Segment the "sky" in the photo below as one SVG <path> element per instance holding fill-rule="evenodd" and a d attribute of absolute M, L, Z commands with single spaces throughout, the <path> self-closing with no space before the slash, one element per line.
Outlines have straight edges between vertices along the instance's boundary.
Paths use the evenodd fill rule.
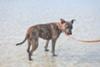
<path fill-rule="evenodd" d="M 51 21 L 55 21 L 60 19 L 61 18 L 65 18 L 63 19 L 69 20 L 73 18 L 74 18 L 80 21 L 84 20 L 85 21 L 90 21 L 96 19 L 98 19 L 95 21 L 99 21 L 98 20 L 100 16 L 100 12 L 99 14 L 100 8 L 100 0 L 0 0 L 0 21 L 5 21 L 3 20 L 7 21 L 12 22 L 10 21 L 17 22 L 26 22 L 24 21 L 28 22 L 26 21 L 31 22 L 38 22 Z"/>

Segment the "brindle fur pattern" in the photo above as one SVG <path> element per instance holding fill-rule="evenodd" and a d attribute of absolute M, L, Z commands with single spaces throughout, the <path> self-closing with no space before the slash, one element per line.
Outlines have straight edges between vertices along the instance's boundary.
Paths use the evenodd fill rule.
<path fill-rule="evenodd" d="M 70 35 L 72 34 L 73 21 L 75 20 L 67 21 L 63 20 L 65 19 L 59 19 L 62 20 L 58 23 L 59 22 L 55 23 L 41 24 L 33 26 L 30 27 L 27 32 L 25 39 L 21 42 L 16 44 L 16 45 L 20 45 L 23 44 L 27 39 L 28 43 L 28 46 L 27 51 L 29 56 L 29 60 L 33 60 L 32 59 L 31 57 L 33 52 L 37 49 L 38 45 L 38 43 L 39 37 L 45 40 L 47 40 L 45 47 L 45 51 L 49 51 L 48 46 L 49 41 L 51 40 L 52 42 L 52 55 L 55 56 L 56 56 L 55 51 L 55 45 L 57 40 L 59 36 L 62 32 L 65 32 L 65 34 Z M 29 48 L 32 47 L 32 49 Z"/>

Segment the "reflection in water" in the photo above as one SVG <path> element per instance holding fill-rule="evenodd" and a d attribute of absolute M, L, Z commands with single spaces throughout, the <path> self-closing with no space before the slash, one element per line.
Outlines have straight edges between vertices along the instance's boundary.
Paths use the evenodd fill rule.
<path fill-rule="evenodd" d="M 55 57 L 51 57 L 47 55 L 49 54 L 45 53 L 44 59 L 45 61 L 44 67 L 57 67 L 56 58 Z"/>
<path fill-rule="evenodd" d="M 55 57 L 51 57 L 47 54 L 49 53 L 45 53 L 45 54 L 46 55 L 42 56 L 42 60 L 38 61 L 40 60 L 36 60 L 30 61 L 28 62 L 29 66 L 30 67 L 58 67 L 56 62 L 56 58 Z"/>

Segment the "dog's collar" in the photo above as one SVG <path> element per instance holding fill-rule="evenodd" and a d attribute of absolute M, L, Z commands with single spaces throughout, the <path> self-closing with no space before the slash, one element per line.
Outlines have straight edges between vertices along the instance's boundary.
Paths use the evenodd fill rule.
<path fill-rule="evenodd" d="M 58 29 L 62 30 L 61 27 L 61 23 L 59 22 L 57 23 L 56 24 L 58 28 Z"/>
<path fill-rule="evenodd" d="M 56 23 L 56 24 L 59 30 L 64 31 L 64 29 L 61 23 L 60 22 Z"/>

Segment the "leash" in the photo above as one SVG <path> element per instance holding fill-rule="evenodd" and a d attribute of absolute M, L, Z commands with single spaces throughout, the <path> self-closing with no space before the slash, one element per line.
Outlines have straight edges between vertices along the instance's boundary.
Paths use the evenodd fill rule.
<path fill-rule="evenodd" d="M 80 42 L 89 43 L 95 43 L 100 42 L 100 39 L 90 40 L 84 40 L 78 39 L 72 36 L 71 37 L 72 39 Z"/>

